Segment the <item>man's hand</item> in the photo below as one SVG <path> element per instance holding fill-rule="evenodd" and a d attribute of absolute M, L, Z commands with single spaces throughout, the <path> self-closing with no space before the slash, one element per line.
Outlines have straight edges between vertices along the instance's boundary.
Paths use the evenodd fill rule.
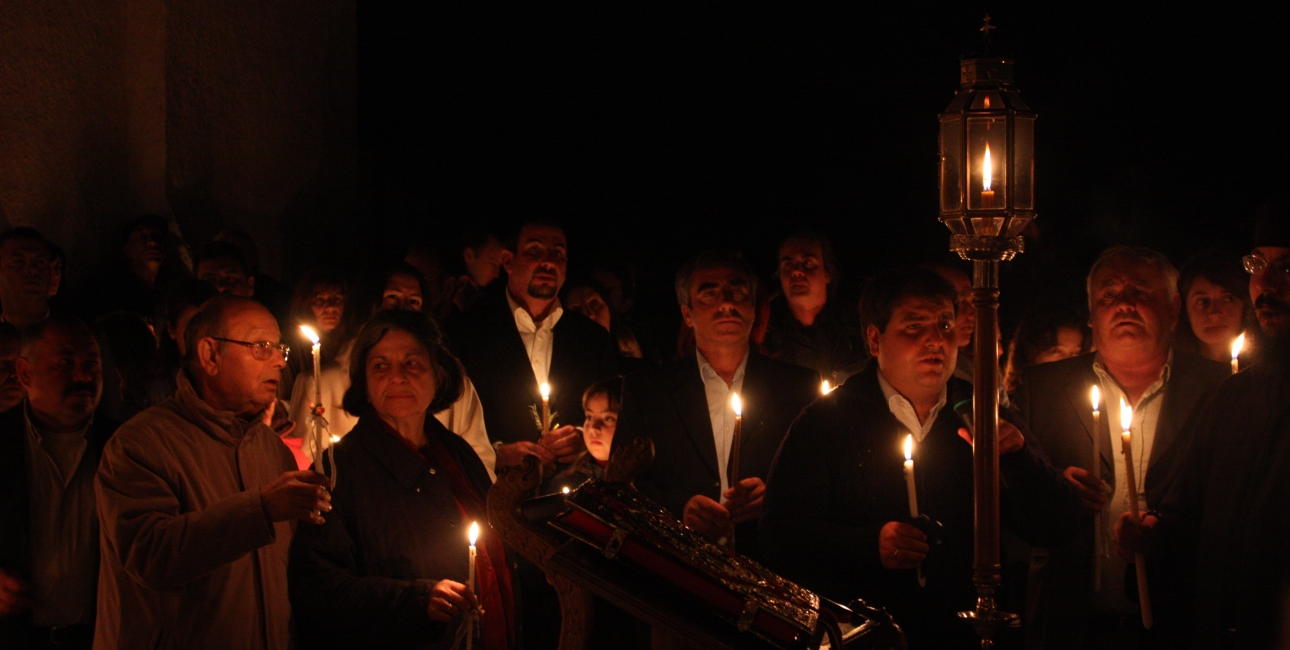
<path fill-rule="evenodd" d="M 1000 418 L 998 422 L 998 453 L 1001 455 L 1017 451 L 1024 447 L 1025 441 L 1024 436 L 1016 426 Z M 960 428 L 958 432 L 960 437 L 971 444 L 973 440 L 971 432 L 965 428 Z"/>
<path fill-rule="evenodd" d="M 549 449 L 536 443 L 528 441 L 521 441 L 500 445 L 496 450 L 496 466 L 519 466 L 525 456 L 532 455 L 537 456 L 542 465 L 554 465 L 556 457 Z"/>
<path fill-rule="evenodd" d="M 321 513 L 332 511 L 328 489 L 331 481 L 326 477 L 310 470 L 286 472 L 277 479 L 260 489 L 262 503 L 271 521 L 275 522 L 297 519 L 318 524 L 325 523 Z"/>
<path fill-rule="evenodd" d="M 1121 515 L 1114 527 L 1117 554 L 1126 562 L 1134 563 L 1136 554 L 1150 555 L 1155 551 L 1155 545 L 1154 526 L 1158 523 L 1158 519 L 1153 515 L 1148 515 L 1139 523 L 1135 522 L 1132 513 L 1126 512 Z"/>
<path fill-rule="evenodd" d="M 31 604 L 28 594 L 28 586 L 22 579 L 0 570 L 0 619 L 22 612 L 29 608 Z"/>
<path fill-rule="evenodd" d="M 760 514 L 764 499 L 765 485 L 761 478 L 752 477 L 741 480 L 735 485 L 726 490 L 722 495 L 725 501 L 722 505 L 729 513 L 735 523 L 742 523 L 757 518 Z"/>
<path fill-rule="evenodd" d="M 702 495 L 693 495 L 686 504 L 683 513 L 683 521 L 685 525 L 695 530 L 715 538 L 727 537 L 733 530 L 733 522 L 730 511 L 724 506 L 710 498 Z"/>
<path fill-rule="evenodd" d="M 461 618 L 469 610 L 478 607 L 478 601 L 476 595 L 464 584 L 445 579 L 436 583 L 432 590 L 427 612 L 432 620 L 443 623 L 450 623 Z"/>
<path fill-rule="evenodd" d="M 919 563 L 924 560 L 929 549 L 926 536 L 922 531 L 910 524 L 892 521 L 884 525 L 880 532 L 878 549 L 883 567 L 892 570 L 906 570 L 916 568 Z"/>
<path fill-rule="evenodd" d="M 1083 510 L 1087 513 L 1093 513 L 1100 512 L 1105 506 L 1108 500 L 1106 493 L 1106 485 L 1102 480 L 1086 470 L 1077 466 L 1071 466 L 1062 471 L 1065 478 L 1074 485 L 1081 497 Z"/>
<path fill-rule="evenodd" d="M 566 425 L 541 436 L 538 444 L 550 451 L 560 463 L 572 463 L 586 449 L 581 433 L 573 425 Z"/>

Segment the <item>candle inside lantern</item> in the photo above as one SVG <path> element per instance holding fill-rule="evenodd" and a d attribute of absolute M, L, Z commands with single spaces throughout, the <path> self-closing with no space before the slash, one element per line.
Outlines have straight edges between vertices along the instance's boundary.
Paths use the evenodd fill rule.
<path fill-rule="evenodd" d="M 987 142 L 983 158 L 982 179 L 981 208 L 986 209 L 993 209 L 994 205 L 994 192 L 992 189 L 992 159 L 989 145 Z"/>
<path fill-rule="evenodd" d="M 1100 405 L 1101 399 L 1099 386 L 1093 385 L 1090 391 L 1090 397 L 1092 405 L 1093 427 L 1092 431 L 1093 449 L 1090 470 L 1092 477 L 1100 481 L 1101 475 L 1100 469 L 1101 465 Z M 1101 582 L 1103 539 L 1102 513 L 1094 513 L 1094 524 L 1095 528 L 1093 582 L 1095 592 L 1100 592 Z"/>
<path fill-rule="evenodd" d="M 477 522 L 472 522 L 468 532 L 469 545 L 468 566 L 468 581 L 467 586 L 473 594 L 476 590 L 476 543 L 479 533 L 479 527 Z M 474 611 L 467 612 L 467 620 L 464 625 L 467 625 L 467 634 L 466 647 L 468 650 L 473 647 L 474 627 L 474 621 L 475 615 Z"/>
<path fill-rule="evenodd" d="M 539 389 L 542 401 L 541 427 L 543 436 L 550 430 L 550 411 L 549 407 L 550 385 L 546 382 L 541 382 Z"/>
<path fill-rule="evenodd" d="M 1122 397 L 1120 401 L 1121 407 L 1122 441 L 1130 512 L 1134 523 L 1140 522 L 1139 495 L 1136 480 L 1132 454 L 1130 429 L 1133 416 L 1132 409 Z M 1142 554 L 1135 554 L 1135 565 L 1143 627 L 1150 630 L 1153 623 L 1151 603 L 1148 587 L 1145 560 Z"/>
<path fill-rule="evenodd" d="M 1239 371 L 1239 356 L 1244 347 L 1245 339 L 1245 333 L 1241 333 L 1233 342 L 1231 346 L 1231 370 L 1234 375 Z"/>
<path fill-rule="evenodd" d="M 914 445 L 914 436 L 911 434 L 906 437 L 904 444 L 904 453 L 905 457 L 904 468 L 904 475 L 907 487 L 910 516 L 916 519 L 919 515 L 919 511 L 917 501 L 916 486 L 913 457 Z"/>

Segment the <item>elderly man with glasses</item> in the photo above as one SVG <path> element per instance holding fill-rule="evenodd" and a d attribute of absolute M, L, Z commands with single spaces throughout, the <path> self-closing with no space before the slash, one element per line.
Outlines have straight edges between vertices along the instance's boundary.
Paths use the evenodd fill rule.
<path fill-rule="evenodd" d="M 318 522 L 331 507 L 326 478 L 310 471 L 300 471 L 278 435 L 292 425 L 276 395 L 287 352 L 270 311 L 251 299 L 223 293 L 207 302 L 191 319 L 185 333 L 187 355 L 175 395 L 126 422 L 105 448 L 96 483 L 102 557 L 95 648 L 170 648 L 287 649 L 291 644 L 286 569 L 293 519 Z"/>

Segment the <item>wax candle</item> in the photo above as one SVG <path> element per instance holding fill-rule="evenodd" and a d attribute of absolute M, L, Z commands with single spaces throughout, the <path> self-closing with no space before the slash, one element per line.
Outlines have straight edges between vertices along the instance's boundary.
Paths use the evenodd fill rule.
<path fill-rule="evenodd" d="M 916 485 L 913 459 L 914 439 L 912 434 L 906 436 L 904 447 L 905 460 L 904 465 L 904 476 L 906 481 L 910 515 L 913 519 L 919 516 L 917 500 Z"/>
<path fill-rule="evenodd" d="M 472 522 L 468 532 L 469 542 L 468 567 L 468 581 L 467 585 L 472 593 L 476 593 L 476 543 L 479 533 L 479 527 L 477 522 Z M 467 619 L 464 624 L 468 627 L 466 645 L 467 650 L 471 649 L 473 645 L 474 629 L 474 620 L 475 614 L 473 610 L 466 613 Z"/>
<path fill-rule="evenodd" d="M 1101 462 L 1100 405 L 1101 399 L 1099 386 L 1095 385 L 1091 387 L 1090 396 L 1092 405 L 1093 427 L 1092 433 L 1093 445 L 1093 450 L 1090 468 L 1091 475 L 1100 481 L 1101 475 Z M 1095 592 L 1100 592 L 1101 582 L 1103 537 L 1103 530 L 1102 513 L 1094 513 L 1094 558 L 1093 583 Z"/>
<path fill-rule="evenodd" d="M 1133 415 L 1131 407 L 1121 398 L 1122 447 L 1126 469 L 1126 480 L 1130 512 L 1135 523 L 1140 521 L 1139 499 L 1133 460 L 1130 429 Z M 1144 556 L 1139 552 L 1135 557 L 1135 565 L 1138 587 L 1142 621 L 1144 628 L 1149 629 L 1153 626 L 1153 619 Z"/>
<path fill-rule="evenodd" d="M 981 194 L 981 207 L 984 209 L 993 209 L 994 205 L 994 192 L 992 189 L 992 178 L 993 174 L 991 152 L 988 144 L 986 144 L 983 158 L 982 175 L 983 182 L 982 184 L 983 190 Z"/>
<path fill-rule="evenodd" d="M 742 402 L 739 394 L 733 393 L 731 403 L 735 416 L 729 455 L 727 478 L 728 486 L 732 487 L 738 483 L 740 475 L 740 458 L 742 419 Z"/>
<path fill-rule="evenodd" d="M 314 400 L 313 412 L 316 418 L 322 413 L 321 382 L 321 352 L 320 337 L 312 327 L 305 325 L 301 325 L 300 330 L 312 343 L 312 353 L 314 372 Z M 311 423 L 310 436 L 310 442 L 313 452 L 313 470 L 318 473 L 323 473 L 322 456 L 324 445 L 323 435 L 318 422 L 314 419 Z"/>
<path fill-rule="evenodd" d="M 539 388 L 542 401 L 542 408 L 541 423 L 542 435 L 544 435 L 550 430 L 550 412 L 549 407 L 550 387 L 547 382 L 542 382 Z"/>
<path fill-rule="evenodd" d="M 1244 347 L 1245 339 L 1245 333 L 1241 333 L 1233 342 L 1231 346 L 1231 369 L 1233 375 L 1239 372 L 1239 355 Z"/>

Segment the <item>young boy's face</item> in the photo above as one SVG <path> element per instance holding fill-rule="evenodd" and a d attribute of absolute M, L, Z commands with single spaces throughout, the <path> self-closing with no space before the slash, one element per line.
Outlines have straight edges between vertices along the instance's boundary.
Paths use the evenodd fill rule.
<path fill-rule="evenodd" d="M 587 449 L 596 460 L 603 462 L 608 461 L 617 422 L 617 412 L 610 409 L 608 397 L 602 393 L 588 399 L 585 408 L 585 419 L 583 427 L 584 441 Z"/>

